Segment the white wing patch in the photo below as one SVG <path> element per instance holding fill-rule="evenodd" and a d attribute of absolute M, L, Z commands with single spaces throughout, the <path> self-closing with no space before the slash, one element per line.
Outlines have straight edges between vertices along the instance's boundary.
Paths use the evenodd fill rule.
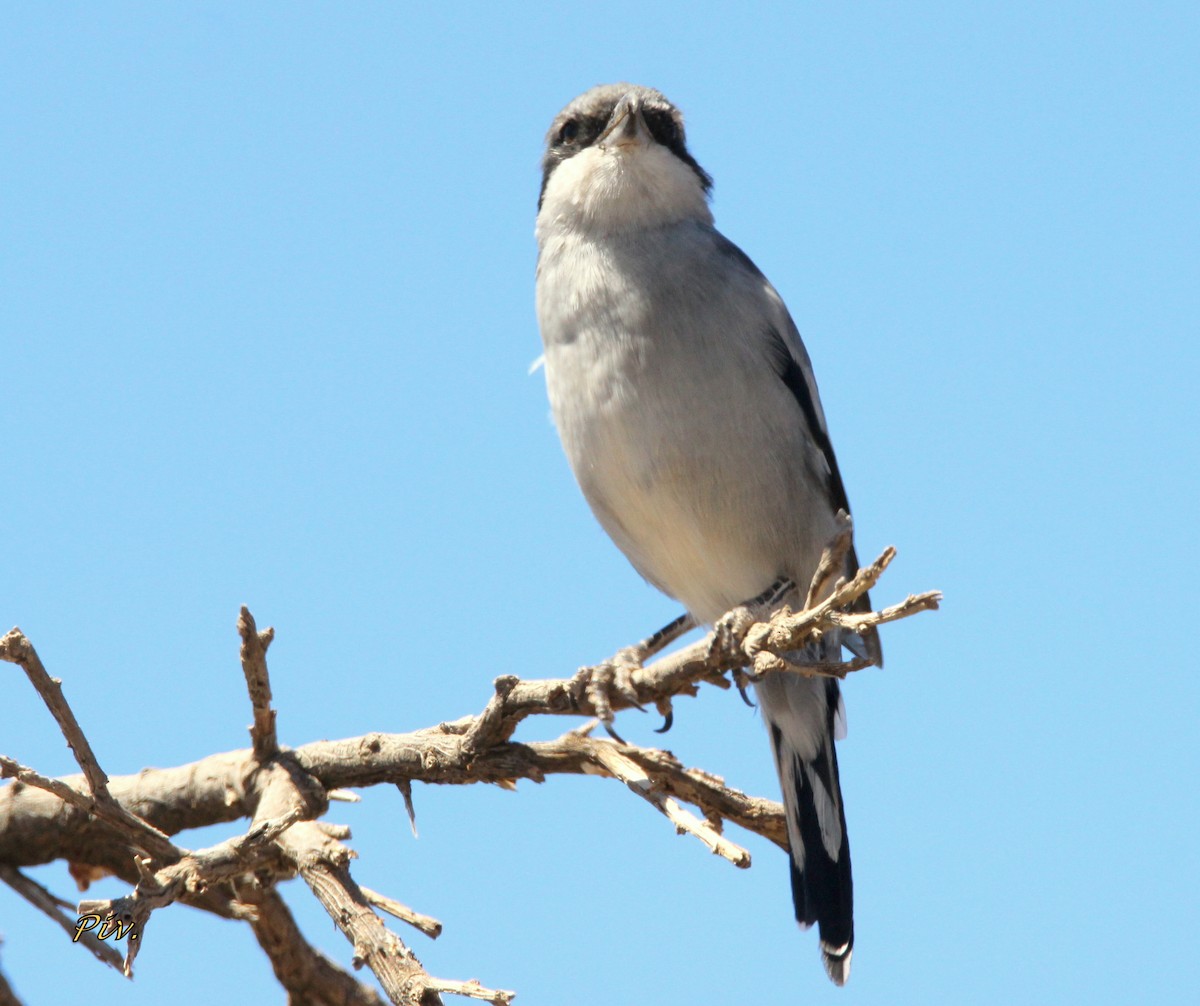
<path fill-rule="evenodd" d="M 839 691 L 837 704 L 834 715 L 833 728 L 833 734 L 834 740 L 843 740 L 847 735 L 848 731 L 846 710 L 843 697 Z"/>
<path fill-rule="evenodd" d="M 813 791 L 813 800 L 820 828 L 822 844 L 833 863 L 838 861 L 842 844 L 842 832 L 838 810 L 832 797 L 819 777 L 806 764 L 804 768 L 806 781 Z"/>

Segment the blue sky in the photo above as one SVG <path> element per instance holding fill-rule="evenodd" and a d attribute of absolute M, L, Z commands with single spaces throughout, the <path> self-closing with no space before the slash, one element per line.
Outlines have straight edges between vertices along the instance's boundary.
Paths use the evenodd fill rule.
<path fill-rule="evenodd" d="M 481 709 L 497 673 L 560 677 L 646 634 L 678 610 L 641 581 L 591 519 L 562 457 L 532 360 L 541 352 L 533 310 L 533 225 L 542 134 L 560 106 L 591 84 L 622 78 L 659 87 L 686 111 L 693 153 L 714 177 L 716 222 L 773 279 L 809 344 L 855 515 L 860 555 L 900 548 L 876 600 L 940 587 L 945 608 L 886 630 L 887 665 L 847 684 L 850 736 L 839 746 L 856 874 L 857 953 L 847 989 L 827 984 L 812 935 L 794 932 L 783 854 L 748 835 L 754 868 L 734 871 L 611 782 L 563 778 L 517 791 L 417 789 L 418 841 L 393 790 L 380 788 L 330 814 L 354 829 L 358 879 L 444 921 L 438 942 L 402 932 L 432 973 L 518 990 L 521 1004 L 656 1002 L 1024 1003 L 1177 1001 L 1200 984 L 1196 773 L 1197 448 L 1200 16 L 1194 4 L 772 4 L 733 14 L 718 5 L 613 3 L 568 9 L 486 4 L 10 4 L 0 15 L 0 340 L 3 362 L 0 623 L 23 627 L 64 687 L 110 775 L 245 746 L 248 717 L 233 623 L 242 602 L 279 633 L 270 657 L 285 743 L 415 728 Z M 84 996 L 99 1004 L 281 1001 L 250 932 L 183 908 L 156 914 L 132 986 L 95 962 L 5 889 L 0 891 L 1 966 L 30 1004 Z M 669 748 L 750 792 L 776 794 L 765 734 L 736 695 L 711 690 L 679 709 Z M 73 771 L 69 751 L 22 676 L 12 671 L 0 713 L 0 750 L 51 774 Z M 308 935 L 343 963 L 350 950 L 303 889 L 286 889 Z M 625 713 L 618 724 L 631 740 L 652 743 L 651 719 Z M 70 896 L 64 867 L 35 875 Z M 180 836 L 197 847 L 231 832 Z"/>

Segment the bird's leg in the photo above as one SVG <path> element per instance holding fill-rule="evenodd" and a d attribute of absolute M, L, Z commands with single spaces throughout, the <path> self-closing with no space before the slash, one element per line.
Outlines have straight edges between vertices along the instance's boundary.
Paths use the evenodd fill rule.
<path fill-rule="evenodd" d="M 641 668 L 645 660 L 661 651 L 696 626 L 695 618 L 685 613 L 633 646 L 623 648 L 610 658 L 594 666 L 581 668 L 572 680 L 577 696 L 585 696 L 605 729 L 612 737 L 623 744 L 623 740 L 613 729 L 612 697 L 614 693 L 639 710 L 645 711 L 632 680 L 633 672 Z M 659 732 L 669 729 L 672 717 L 669 709 L 664 714 L 667 722 Z"/>
<path fill-rule="evenodd" d="M 643 663 L 648 657 L 660 652 L 697 626 L 697 620 L 689 613 L 684 613 L 642 641 L 637 647 L 640 651 L 640 659 Z M 673 710 L 670 699 L 667 697 L 659 701 L 657 707 L 664 718 L 663 725 L 655 730 L 656 733 L 666 733 L 673 724 Z"/>
<path fill-rule="evenodd" d="M 632 649 L 638 650 L 642 661 L 660 652 L 697 626 L 697 620 L 689 613 L 684 613 L 652 634 Z"/>
<path fill-rule="evenodd" d="M 748 630 L 764 613 L 768 613 L 790 593 L 796 589 L 795 581 L 786 576 L 780 576 L 767 590 L 740 604 L 715 621 L 713 628 L 713 635 L 708 652 L 709 657 L 718 652 L 734 653 Z"/>
<path fill-rule="evenodd" d="M 754 623 L 762 620 L 763 613 L 768 613 L 788 595 L 796 589 L 796 583 L 788 577 L 782 575 L 764 591 L 732 609 L 714 623 L 713 634 L 708 651 L 708 657 L 712 658 L 716 653 L 732 654 L 737 652 L 746 633 Z M 744 702 L 750 706 L 754 706 L 746 692 L 747 685 L 755 681 L 756 677 L 740 665 L 732 670 L 733 680 Z"/>

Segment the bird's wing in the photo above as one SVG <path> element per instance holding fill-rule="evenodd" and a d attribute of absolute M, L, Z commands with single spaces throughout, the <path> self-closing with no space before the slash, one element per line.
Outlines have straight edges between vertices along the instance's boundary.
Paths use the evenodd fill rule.
<path fill-rule="evenodd" d="M 816 445 L 825 461 L 826 488 L 831 509 L 851 514 L 850 506 L 831 441 L 810 358 L 795 324 L 779 294 L 746 254 L 714 228 L 711 232 L 719 253 L 734 262 L 737 267 L 751 274 L 759 281 L 765 318 L 763 336 L 768 342 L 768 355 L 778 377 L 787 387 L 799 406 L 811 440 Z M 843 642 L 858 656 L 866 657 L 882 667 L 882 651 L 877 632 L 873 628 L 859 638 L 848 633 Z M 847 555 L 845 573 L 849 578 L 859 570 L 856 552 L 852 545 Z M 855 612 L 871 611 L 869 596 L 865 593 L 850 606 Z"/>

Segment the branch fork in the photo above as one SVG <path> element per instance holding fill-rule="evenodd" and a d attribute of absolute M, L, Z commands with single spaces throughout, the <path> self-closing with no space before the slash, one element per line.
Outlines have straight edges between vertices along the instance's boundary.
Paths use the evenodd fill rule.
<path fill-rule="evenodd" d="M 0 639 L 0 659 L 20 665 L 55 718 L 83 774 L 55 780 L 0 754 L 0 776 L 16 780 L 0 790 L 0 879 L 73 934 L 76 929 L 62 902 L 17 869 L 62 857 L 75 865 L 80 878 L 98 871 L 114 873 L 132 885 L 130 893 L 117 899 L 81 901 L 76 911 L 120 922 L 129 934 L 125 959 L 89 933 L 76 934 L 95 956 L 129 976 L 153 912 L 178 900 L 250 924 L 292 1001 L 379 1006 L 379 994 L 309 945 L 274 887 L 279 882 L 299 875 L 351 943 L 353 968 L 370 967 L 392 1003 L 431 1006 L 448 994 L 507 1006 L 514 992 L 433 977 L 377 912 L 384 912 L 434 938 L 442 923 L 357 883 L 350 871 L 349 828 L 321 820 L 332 800 L 357 799 L 349 790 L 387 782 L 398 787 L 415 834 L 411 785 L 491 783 L 513 788 L 520 778 L 541 782 L 556 774 L 588 774 L 617 779 L 665 818 L 671 827 L 741 869 L 750 866 L 751 854 L 724 834 L 729 821 L 787 850 L 786 826 L 779 803 L 740 792 L 712 773 L 686 767 L 668 752 L 590 735 L 590 725 L 568 730 L 555 740 L 523 743 L 512 740 L 521 722 L 531 716 L 595 716 L 609 729 L 616 711 L 653 705 L 670 721 L 675 697 L 696 694 L 702 683 L 723 687 L 772 672 L 841 677 L 870 665 L 867 659 L 794 665 L 786 658 L 831 631 L 871 632 L 880 625 L 939 607 L 940 592 L 918 594 L 878 611 L 854 610 L 895 556 L 890 548 L 846 581 L 833 581 L 851 546 L 848 517 L 814 573 L 802 611 L 774 607 L 775 595 L 730 613 L 710 636 L 663 656 L 662 651 L 695 625 L 686 615 L 595 668 L 569 678 L 528 680 L 502 674 L 481 713 L 406 734 L 376 734 L 289 749 L 280 744 L 266 658 L 275 630 L 259 630 L 247 607 L 239 612 L 240 659 L 253 715 L 249 750 L 213 755 L 193 765 L 108 778 L 55 680 L 49 677 L 29 640 L 16 628 Z M 175 845 L 170 836 L 182 829 L 249 817 L 246 833 L 194 852 Z"/>

